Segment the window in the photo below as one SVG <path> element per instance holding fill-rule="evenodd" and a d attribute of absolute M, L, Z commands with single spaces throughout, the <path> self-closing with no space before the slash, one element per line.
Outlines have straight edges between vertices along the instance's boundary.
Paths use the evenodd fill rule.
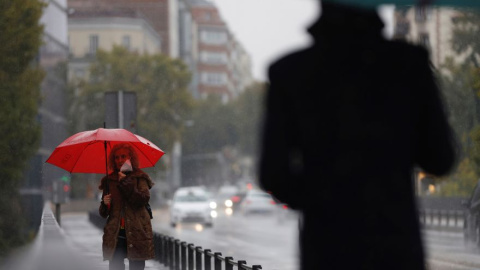
<path fill-rule="evenodd" d="M 98 35 L 90 35 L 89 40 L 89 54 L 96 54 L 98 48 L 99 40 Z"/>
<path fill-rule="evenodd" d="M 208 85 L 220 86 L 228 84 L 227 83 L 227 76 L 225 73 L 219 72 L 203 72 L 201 76 L 201 82 Z"/>
<path fill-rule="evenodd" d="M 212 64 L 226 64 L 227 62 L 227 55 L 226 53 L 218 52 L 212 52 L 204 51 L 200 53 L 200 58 L 202 62 Z"/>
<path fill-rule="evenodd" d="M 126 48 L 126 49 L 130 49 L 131 44 L 130 43 L 130 36 L 126 35 L 122 37 L 122 46 Z"/>
<path fill-rule="evenodd" d="M 214 44 L 218 45 L 221 44 L 225 44 L 227 41 L 227 36 L 226 32 L 222 31 L 206 30 L 205 30 L 201 32 L 201 38 L 202 42 L 209 44 Z"/>

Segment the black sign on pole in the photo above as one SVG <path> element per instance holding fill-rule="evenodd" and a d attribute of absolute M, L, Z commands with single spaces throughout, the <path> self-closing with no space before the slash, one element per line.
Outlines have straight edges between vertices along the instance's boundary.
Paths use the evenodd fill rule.
<path fill-rule="evenodd" d="M 118 102 L 118 92 L 106 92 L 105 95 L 105 127 L 108 128 L 117 128 L 119 127 Z"/>
<path fill-rule="evenodd" d="M 105 92 L 105 116 L 106 128 L 123 128 L 128 130 L 133 133 L 137 133 L 137 110 L 136 93 L 132 92 L 118 91 L 113 92 Z"/>

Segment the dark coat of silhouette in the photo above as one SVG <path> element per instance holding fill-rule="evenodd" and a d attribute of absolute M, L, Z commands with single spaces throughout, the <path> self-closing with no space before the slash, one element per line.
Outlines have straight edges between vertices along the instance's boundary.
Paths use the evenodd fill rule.
<path fill-rule="evenodd" d="M 426 49 L 403 42 L 386 40 L 382 34 L 383 23 L 375 11 L 324 3 L 321 17 L 309 30 L 315 41 L 312 46 L 284 57 L 271 65 L 269 71 L 270 86 L 267 95 L 260 163 L 260 186 L 278 199 L 303 212 L 303 224 L 300 237 L 301 269 L 356 269 L 407 270 L 426 269 L 415 200 L 413 170 L 417 167 L 434 175 L 445 175 L 451 170 L 455 159 L 455 151 L 451 130 L 447 122 L 440 95 Z"/>

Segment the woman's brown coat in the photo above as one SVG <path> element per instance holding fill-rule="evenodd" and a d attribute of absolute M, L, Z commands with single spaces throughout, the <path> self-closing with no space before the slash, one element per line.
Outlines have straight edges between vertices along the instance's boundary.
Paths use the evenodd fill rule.
<path fill-rule="evenodd" d="M 146 260 L 154 258 L 153 234 L 150 217 L 145 207 L 150 198 L 150 194 L 149 190 L 154 184 L 148 175 L 140 170 L 135 170 L 124 178 L 119 183 L 117 171 L 108 176 L 109 190 L 112 197 L 110 209 L 103 203 L 103 196 L 106 196 L 105 189 L 107 184 L 106 177 L 103 178 L 99 187 L 103 191 L 102 202 L 99 209 L 99 213 L 103 217 L 108 219 L 104 228 L 103 243 L 102 247 L 104 260 L 110 260 L 113 256 L 117 242 L 117 237 L 120 229 L 121 213 L 124 212 L 127 243 L 127 258 L 133 260 Z"/>

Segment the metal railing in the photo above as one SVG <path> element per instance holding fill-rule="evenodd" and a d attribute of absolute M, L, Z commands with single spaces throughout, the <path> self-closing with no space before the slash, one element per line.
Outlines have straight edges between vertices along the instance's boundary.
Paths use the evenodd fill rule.
<path fill-rule="evenodd" d="M 221 252 L 215 252 L 209 249 L 202 249 L 202 247 L 162 234 L 158 233 L 154 233 L 154 237 L 155 259 L 162 264 L 172 270 L 233 270 L 235 266 L 239 270 L 257 270 L 262 269 L 261 265 L 256 265 L 248 266 L 245 260 L 241 260 L 235 261 L 233 257 L 223 256 Z M 90 222 L 99 228 L 103 229 L 106 221 L 95 211 L 89 211 L 89 218 Z"/>
<path fill-rule="evenodd" d="M 222 257 L 222 253 L 218 252 L 214 252 L 209 249 L 205 249 L 169 236 L 155 233 L 154 238 L 156 259 L 161 263 L 173 270 L 211 270 L 213 265 L 213 270 L 233 270 L 234 268 L 246 270 L 254 270 L 263 269 L 260 265 L 247 266 L 246 261 L 242 260 L 235 261 L 233 258 L 228 256 Z"/>
<path fill-rule="evenodd" d="M 464 210 L 453 210 L 431 209 L 421 209 L 419 212 L 420 220 L 421 224 L 427 227 L 442 228 L 447 228 L 458 229 L 463 228 L 465 214 Z"/>

